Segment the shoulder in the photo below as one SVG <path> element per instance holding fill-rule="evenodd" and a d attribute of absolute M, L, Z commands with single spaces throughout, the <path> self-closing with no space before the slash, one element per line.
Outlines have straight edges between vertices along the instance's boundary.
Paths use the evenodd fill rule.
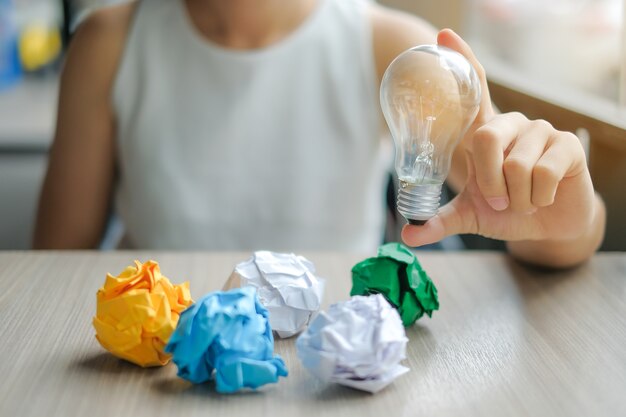
<path fill-rule="evenodd" d="M 88 78 L 101 87 L 108 89 L 111 85 L 120 62 L 127 36 L 131 26 L 134 13 L 138 2 L 133 2 L 100 9 L 93 12 L 81 22 L 73 36 L 68 49 L 62 78 Z"/>
<path fill-rule="evenodd" d="M 369 5 L 369 15 L 372 27 L 373 43 L 374 52 L 379 79 L 381 79 L 384 72 L 387 67 L 395 57 L 408 48 L 421 44 L 432 44 L 436 43 L 437 32 L 435 28 L 423 19 L 408 13 L 388 8 L 374 3 Z"/>
<path fill-rule="evenodd" d="M 86 16 L 79 25 L 77 32 L 81 33 L 85 36 L 92 36 L 103 33 L 114 34 L 127 29 L 137 6 L 138 2 L 134 1 L 111 6 L 98 8 Z"/>

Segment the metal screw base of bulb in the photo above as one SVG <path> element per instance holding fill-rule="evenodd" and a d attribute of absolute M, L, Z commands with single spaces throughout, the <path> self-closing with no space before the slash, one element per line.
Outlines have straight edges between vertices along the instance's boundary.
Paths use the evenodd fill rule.
<path fill-rule="evenodd" d="M 397 208 L 399 213 L 411 224 L 418 225 L 422 225 L 437 213 L 441 196 L 442 183 L 428 184 L 415 184 L 400 180 L 400 184 L 397 201 Z"/>

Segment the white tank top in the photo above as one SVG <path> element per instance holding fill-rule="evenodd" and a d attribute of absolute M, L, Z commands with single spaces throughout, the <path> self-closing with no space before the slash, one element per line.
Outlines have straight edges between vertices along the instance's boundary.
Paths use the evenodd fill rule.
<path fill-rule="evenodd" d="M 366 2 L 357 0 L 320 0 L 315 10 L 298 29 L 280 42 L 258 50 L 240 51 L 223 48 L 202 38 L 191 24 L 182 0 L 143 0 L 136 13 L 114 85 L 113 104 L 116 115 L 119 177 L 116 192 L 116 210 L 125 225 L 126 239 L 132 247 L 160 249 L 246 250 L 266 249 L 280 251 L 317 250 L 371 251 L 382 241 L 385 218 L 383 197 L 390 157 L 380 138 L 378 88 Z"/>

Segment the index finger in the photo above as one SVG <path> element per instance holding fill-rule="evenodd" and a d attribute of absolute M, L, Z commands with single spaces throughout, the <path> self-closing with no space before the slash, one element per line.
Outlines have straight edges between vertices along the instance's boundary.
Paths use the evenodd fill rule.
<path fill-rule="evenodd" d="M 485 70 L 476 57 L 470 47 L 460 36 L 450 29 L 443 29 L 438 33 L 437 42 L 439 45 L 447 47 L 461 53 L 471 64 L 474 68 L 480 80 L 481 88 L 481 101 L 480 108 L 475 120 L 477 121 L 479 126 L 487 122 L 493 117 L 494 113 L 489 92 Z"/>

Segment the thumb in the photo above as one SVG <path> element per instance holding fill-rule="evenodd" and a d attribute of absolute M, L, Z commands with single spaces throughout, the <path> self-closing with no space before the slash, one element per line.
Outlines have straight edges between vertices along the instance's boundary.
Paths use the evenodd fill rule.
<path fill-rule="evenodd" d="M 466 197 L 467 189 L 467 183 L 464 190 L 446 205 L 440 208 L 437 215 L 430 219 L 423 225 L 418 226 L 408 224 L 403 227 L 401 235 L 402 239 L 407 245 L 415 247 L 437 242 L 450 235 L 469 233 L 475 233 L 475 227 L 471 226 L 477 224 L 473 215 L 473 210 L 469 202 L 471 199 Z M 470 150 L 465 149 L 465 157 L 468 183 L 473 180 L 475 173 L 475 169 L 473 159 Z"/>
<path fill-rule="evenodd" d="M 451 235 L 462 234 L 471 232 L 471 223 L 463 213 L 471 213 L 471 211 L 463 210 L 463 198 L 461 193 L 449 203 L 439 209 L 438 214 L 431 218 L 423 225 L 418 226 L 408 224 L 403 227 L 401 235 L 403 242 L 411 247 L 421 246 L 437 242 Z"/>

